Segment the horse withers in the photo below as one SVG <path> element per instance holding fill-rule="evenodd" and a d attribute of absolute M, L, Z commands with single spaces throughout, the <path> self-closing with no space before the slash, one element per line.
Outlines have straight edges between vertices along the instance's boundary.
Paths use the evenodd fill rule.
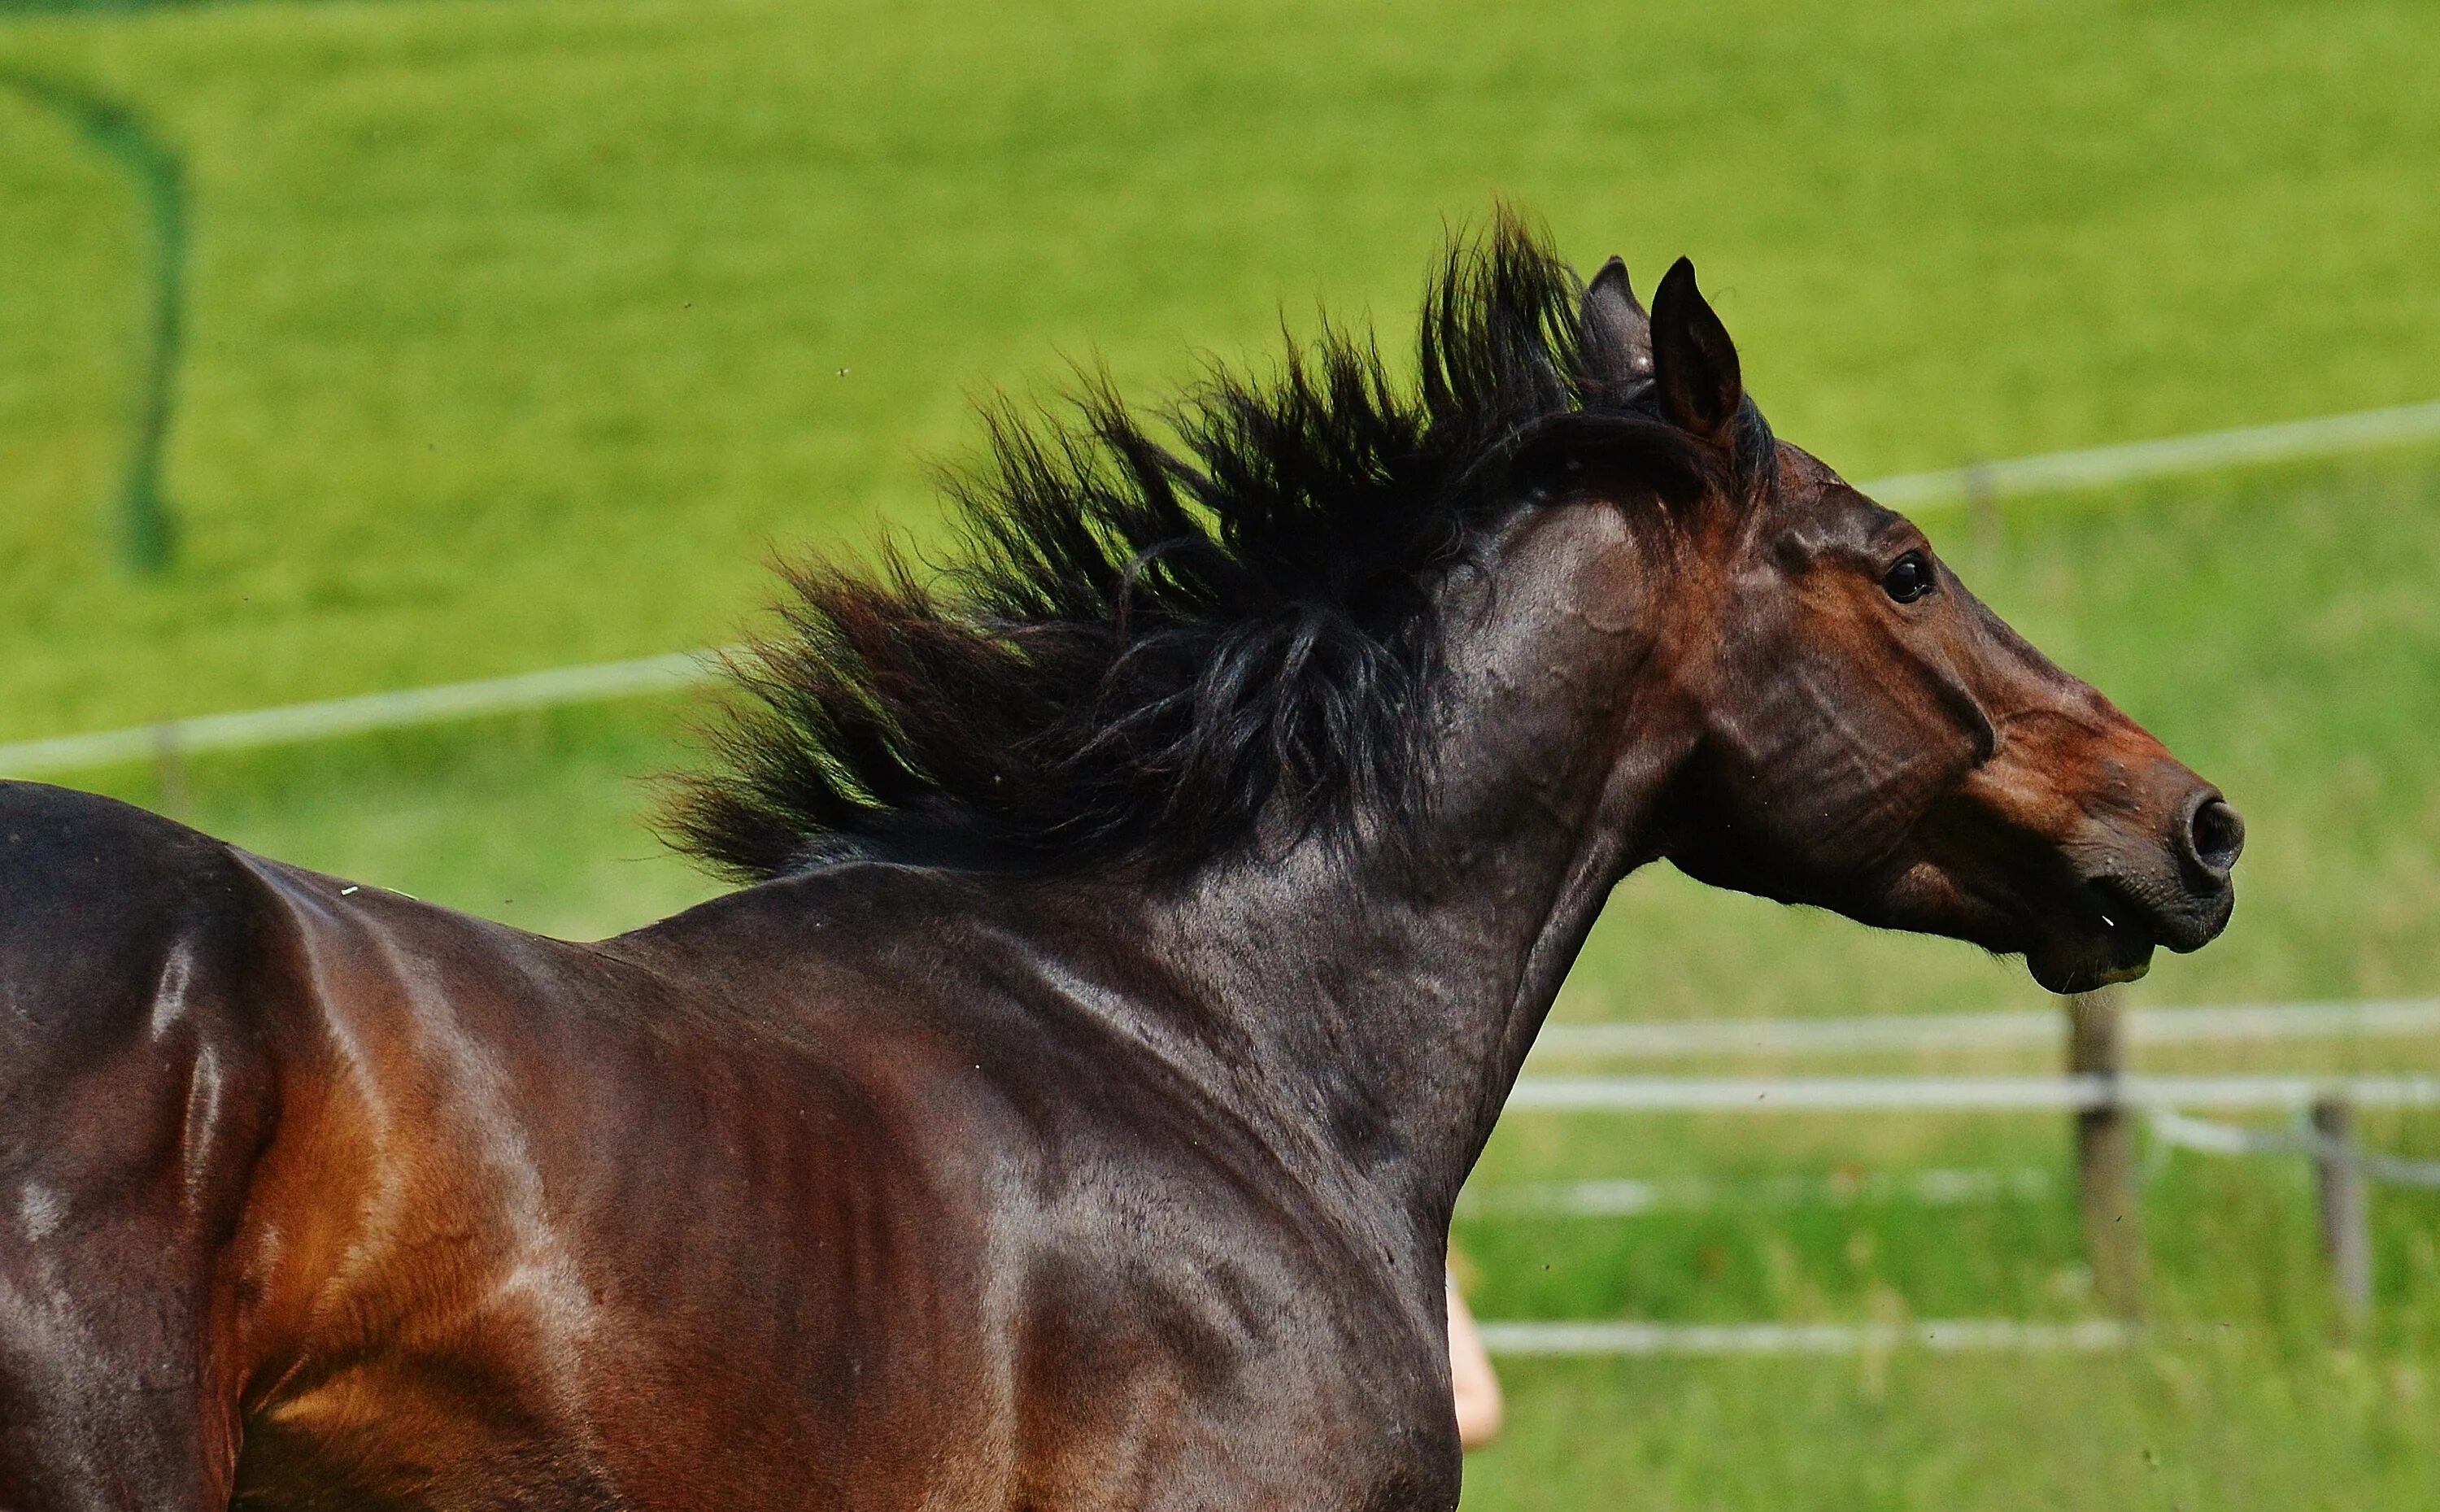
<path fill-rule="evenodd" d="M 1179 401 L 1163 439 L 1098 387 L 1070 420 L 993 416 L 993 463 L 956 487 L 969 550 L 949 575 L 803 566 L 671 828 L 745 886 L 662 924 L 596 945 L 554 942 L 256 857 L 114 801 L 36 785 L 0 787 L 0 1505 L 19 1512 L 128 1507 L 1449 1508 L 1458 1495 L 1441 1276 L 1450 1210 L 1562 979 L 1614 883 L 1660 858 L 1717 884 L 2018 954 L 2056 992 L 2123 980 L 2223 928 L 2242 826 L 2220 796 L 2094 691 L 2054 667 L 1966 592 L 1916 529 L 1772 434 L 1743 390 L 1735 349 L 1682 261 L 1660 282 L 1648 319 L 1615 261 L 1584 287 L 1533 235 L 1509 223 L 1452 257 L 1426 301 L 1418 379 L 1394 381 L 1362 340 L 1329 333 L 1265 380 L 1221 375 Z"/>

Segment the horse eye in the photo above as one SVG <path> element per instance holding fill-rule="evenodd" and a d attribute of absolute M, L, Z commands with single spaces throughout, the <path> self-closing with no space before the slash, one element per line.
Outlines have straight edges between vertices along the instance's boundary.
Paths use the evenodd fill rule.
<path fill-rule="evenodd" d="M 1921 551 L 1909 551 L 1889 568 L 1882 581 L 1885 591 L 1894 602 L 1911 603 L 1931 593 L 1936 586 L 1936 577 L 1929 559 Z"/>

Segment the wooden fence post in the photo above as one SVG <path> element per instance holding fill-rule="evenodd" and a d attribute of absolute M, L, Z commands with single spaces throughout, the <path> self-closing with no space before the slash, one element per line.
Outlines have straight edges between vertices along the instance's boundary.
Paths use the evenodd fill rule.
<path fill-rule="evenodd" d="M 2374 1295 L 2366 1184 L 2355 1143 L 2353 1108 L 2342 1097 L 2324 1096 L 2312 1103 L 2310 1124 L 2321 1143 L 2314 1152 L 2322 1249 L 2328 1263 L 2339 1304 L 2339 1324 L 2343 1335 L 2350 1338 L 2359 1334 L 2367 1319 Z"/>
<path fill-rule="evenodd" d="M 2114 1099 L 2104 1106 L 2079 1110 L 2074 1118 L 2080 1201 L 2088 1259 L 2097 1298 L 2121 1317 L 2137 1318 L 2144 1312 L 2146 1261 L 2137 1182 L 2133 1111 Z M 2114 993 L 2105 989 L 2066 999 L 2069 1019 L 2068 1070 L 2072 1075 L 2103 1077 L 2114 1084 L 2125 1069 L 2123 1016 Z"/>

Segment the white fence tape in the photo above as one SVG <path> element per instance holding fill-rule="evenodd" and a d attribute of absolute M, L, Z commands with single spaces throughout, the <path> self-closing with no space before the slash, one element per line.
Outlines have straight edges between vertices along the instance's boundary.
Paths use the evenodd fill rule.
<path fill-rule="evenodd" d="M 2227 467 L 2319 457 L 2405 444 L 2440 437 L 2440 401 L 2160 440 L 2069 451 L 1883 478 L 1857 486 L 1891 508 L 1932 509 L 1979 497 L 1993 498 L 2096 486 Z"/>
<path fill-rule="evenodd" d="M 2430 1190 L 2440 1190 L 2440 1162 L 2409 1160 L 2377 1152 L 2355 1149 L 2351 1157 L 2367 1176 L 2385 1184 Z"/>
<path fill-rule="evenodd" d="M 2138 1329 L 2109 1319 L 2054 1323 L 1968 1319 L 1900 1323 L 1810 1323 L 1677 1324 L 1625 1321 L 1580 1322 L 1482 1322 L 1480 1331 L 1490 1353 L 1505 1356 L 1750 1356 L 1843 1354 L 1916 1349 L 1937 1353 L 1991 1352 L 2097 1352 L 2125 1348 L 2142 1337 Z"/>
<path fill-rule="evenodd" d="M 193 752 L 264 747 L 482 715 L 677 691 L 708 677 L 714 653 L 688 653 L 544 671 L 531 674 L 166 722 L 156 725 L 0 746 L 0 777 L 29 777 L 158 758 L 164 751 Z"/>
<path fill-rule="evenodd" d="M 2300 1108 L 2323 1096 L 2340 1096 L 2366 1107 L 2440 1107 L 2440 1079 L 2418 1077 L 2323 1077 L 2291 1075 L 2087 1076 L 1790 1078 L 1694 1077 L 1524 1077 L 1517 1082 L 1507 1104 L 1511 1109 L 1625 1112 L 1963 1111 L 1967 1112 L 2076 1111 L 2117 1106 L 2234 1108 Z"/>
<path fill-rule="evenodd" d="M 679 653 L 636 660 L 553 669 L 513 676 L 173 721 L 88 734 L 0 745 L 0 777 L 27 777 L 151 759 L 166 747 L 206 751 L 284 743 L 518 710 L 665 691 L 701 678 L 705 668 L 704 653 Z M 2440 437 L 2440 402 L 2160 440 L 2055 453 L 1877 479 L 1857 486 L 1888 505 L 1929 509 L 1968 499 L 2085 487 L 2226 466 L 2339 454 Z"/>
<path fill-rule="evenodd" d="M 2292 1130 L 2216 1124 L 2164 1108 L 2154 1108 L 2148 1114 L 2153 1134 L 2165 1144 L 2202 1153 L 2233 1157 L 2292 1153 L 2305 1148 Z"/>
<path fill-rule="evenodd" d="M 2282 1129 L 2222 1125 L 2198 1119 L 2159 1107 L 2147 1111 L 2154 1134 L 2166 1145 L 2204 1153 L 2233 1157 L 2300 1154 L 2321 1160 L 2351 1161 L 2368 1177 L 2382 1183 L 2440 1191 L 2440 1161 L 2415 1161 L 2371 1151 L 2331 1137 L 2305 1125 Z"/>
<path fill-rule="evenodd" d="M 1719 1208 L 1767 1209 L 1906 1201 L 1929 1206 L 1957 1206 L 2010 1198 L 2041 1199 L 2055 1190 L 2053 1172 L 2030 1168 L 1932 1168 L 1897 1172 L 1834 1173 L 1828 1176 L 1787 1176 L 1735 1182 L 1695 1178 L 1654 1179 L 1611 1179 L 1524 1183 L 1467 1190 L 1461 1198 L 1458 1211 L 1467 1216 L 1523 1215 L 1601 1217 Z"/>
<path fill-rule="evenodd" d="M 1956 1051 L 2059 1046 L 2067 1029 L 2060 1012 L 2003 1012 L 1822 1018 L 1619 1022 L 1548 1025 L 1534 1047 L 1534 1055 L 1666 1059 L 1751 1053 L 1789 1056 L 1889 1052 Z M 2440 999 L 2133 1009 L 2126 1012 L 2125 1032 L 2130 1043 L 2160 1045 L 2252 1042 L 2440 1033 Z"/>

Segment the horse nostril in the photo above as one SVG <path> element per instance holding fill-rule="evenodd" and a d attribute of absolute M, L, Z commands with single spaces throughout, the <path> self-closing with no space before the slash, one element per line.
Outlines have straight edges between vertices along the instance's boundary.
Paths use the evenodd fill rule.
<path fill-rule="evenodd" d="M 2209 797 L 2198 804 L 2190 814 L 2185 837 L 2189 855 L 2202 870 L 2216 878 L 2227 877 L 2243 850 L 2245 832 L 2243 820 L 2234 808 L 2218 797 Z"/>

